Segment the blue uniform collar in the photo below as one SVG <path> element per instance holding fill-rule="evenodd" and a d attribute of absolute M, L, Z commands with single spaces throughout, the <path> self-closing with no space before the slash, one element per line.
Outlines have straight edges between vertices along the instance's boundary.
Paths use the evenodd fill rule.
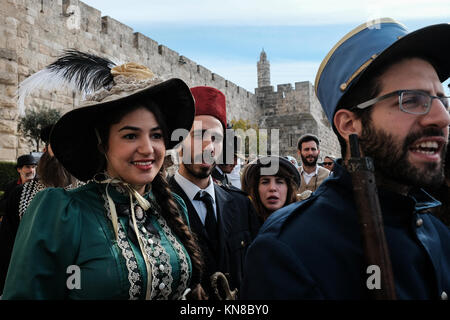
<path fill-rule="evenodd" d="M 389 191 L 381 189 L 378 189 L 379 197 L 384 200 L 380 204 L 383 209 L 389 209 L 387 210 L 382 212 L 391 212 L 395 209 L 401 208 L 405 209 L 409 208 L 414 211 L 421 211 L 439 206 L 442 204 L 421 188 L 413 188 L 406 197 L 405 196 Z M 350 192 L 352 192 L 352 187 L 351 174 L 342 166 L 342 159 L 338 159 L 333 170 L 333 175 L 326 180 L 340 180 L 343 184 L 351 189 Z"/>

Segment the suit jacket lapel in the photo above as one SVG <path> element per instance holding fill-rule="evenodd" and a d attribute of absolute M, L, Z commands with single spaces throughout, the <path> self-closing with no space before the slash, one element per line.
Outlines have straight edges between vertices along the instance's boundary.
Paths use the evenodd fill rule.
<path fill-rule="evenodd" d="M 169 182 L 169 183 L 173 192 L 177 194 L 182 198 L 185 203 L 187 207 L 189 219 L 189 223 L 191 230 L 197 234 L 199 236 L 206 236 L 206 234 L 202 223 L 196 211 L 187 195 L 173 177 L 172 176 Z"/>
<path fill-rule="evenodd" d="M 217 212 L 218 232 L 219 250 L 218 257 L 219 265 L 222 265 L 224 263 L 225 253 L 225 235 L 227 229 L 228 231 L 227 221 L 224 217 L 224 211 L 225 213 L 227 203 L 229 200 L 227 192 L 221 189 L 222 188 L 214 184 L 215 194 L 216 208 Z"/>
<path fill-rule="evenodd" d="M 210 259 L 216 260 L 217 266 L 223 266 L 225 262 L 225 230 L 228 230 L 227 223 L 223 218 L 223 213 L 226 209 L 226 205 L 229 200 L 227 192 L 221 189 L 218 185 L 214 184 L 215 194 L 215 201 L 217 216 L 219 249 L 216 258 L 210 257 Z M 180 196 L 186 204 L 188 211 L 189 220 L 191 229 L 201 240 L 207 246 L 210 253 L 208 254 L 213 254 L 207 233 L 196 211 L 187 195 L 173 177 L 169 181 L 172 191 Z"/>

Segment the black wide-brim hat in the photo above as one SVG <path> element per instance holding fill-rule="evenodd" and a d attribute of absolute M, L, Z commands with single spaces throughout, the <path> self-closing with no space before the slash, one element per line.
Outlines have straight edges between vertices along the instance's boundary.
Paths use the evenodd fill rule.
<path fill-rule="evenodd" d="M 105 114 L 116 108 L 127 108 L 144 99 L 152 100 L 157 104 L 167 126 L 168 142 L 165 149 L 171 149 L 184 139 L 192 126 L 195 114 L 195 104 L 189 88 L 183 80 L 174 78 L 132 93 L 123 97 L 103 102 L 96 103 L 75 109 L 63 115 L 53 128 L 50 139 L 50 143 L 55 156 L 61 163 L 73 176 L 82 181 L 90 180 L 98 173 L 99 167 L 105 156 L 99 152 L 98 146 L 99 142 L 95 130 Z M 172 133 L 177 129 L 182 129 L 179 141 L 171 141 Z"/>
<path fill-rule="evenodd" d="M 425 27 L 409 33 L 404 25 L 390 18 L 383 18 L 368 22 L 357 27 L 342 38 L 331 50 L 323 60 L 316 75 L 315 86 L 316 94 L 328 119 L 332 125 L 335 112 L 342 107 L 352 107 L 339 105 L 340 99 L 360 81 L 365 81 L 365 77 L 371 74 L 371 71 L 377 70 L 390 61 L 394 61 L 403 57 L 419 57 L 427 59 L 432 63 L 441 82 L 445 81 L 450 75 L 450 24 L 438 24 Z"/>

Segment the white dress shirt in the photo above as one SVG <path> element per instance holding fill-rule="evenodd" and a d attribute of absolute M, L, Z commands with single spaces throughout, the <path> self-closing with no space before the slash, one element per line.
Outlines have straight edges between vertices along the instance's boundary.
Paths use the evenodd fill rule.
<path fill-rule="evenodd" d="M 316 170 L 310 173 L 305 172 L 302 165 L 301 169 L 301 173 L 303 176 L 306 183 L 307 185 L 311 179 L 312 178 L 318 174 L 319 166 L 316 165 Z"/>
<path fill-rule="evenodd" d="M 213 202 L 214 213 L 217 221 L 216 205 L 214 185 L 211 176 L 209 178 L 209 183 L 206 189 L 202 189 L 184 177 L 177 171 L 174 176 L 175 181 L 176 181 L 186 194 L 190 200 L 196 211 L 203 225 L 205 224 L 205 220 L 207 212 L 206 206 L 203 201 L 198 200 L 194 200 L 194 198 L 199 191 L 202 190 L 206 192 L 212 196 Z"/>

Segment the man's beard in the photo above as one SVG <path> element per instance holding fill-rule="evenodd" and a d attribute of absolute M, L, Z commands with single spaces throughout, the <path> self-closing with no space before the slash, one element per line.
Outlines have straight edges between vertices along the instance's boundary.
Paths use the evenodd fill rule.
<path fill-rule="evenodd" d="M 230 174 L 232 172 L 236 165 L 234 164 L 225 164 L 218 166 L 221 170 L 223 173 Z"/>
<path fill-rule="evenodd" d="M 308 160 L 306 156 L 305 158 L 302 154 L 301 157 L 301 158 L 303 166 L 311 167 L 315 167 L 318 159 L 318 156 L 307 156 L 313 158 L 313 160 Z"/>
<path fill-rule="evenodd" d="M 199 179 L 204 179 L 210 176 L 216 164 L 215 160 L 212 154 L 206 154 L 206 151 L 203 152 L 190 157 L 190 159 L 188 158 L 186 162 L 182 154 L 182 163 L 188 173 L 193 177 Z M 207 163 L 212 164 L 209 166 L 201 166 L 202 163 Z"/>
<path fill-rule="evenodd" d="M 435 187 L 440 185 L 444 179 L 444 168 L 443 161 L 446 150 L 445 145 L 441 151 L 441 163 L 432 162 L 426 163 L 424 168 L 417 168 L 408 161 L 408 150 L 412 143 L 423 137 L 432 136 L 444 136 L 442 130 L 433 127 L 427 128 L 418 132 L 409 133 L 403 142 L 396 141 L 392 135 L 380 129 L 375 129 L 370 120 L 363 125 L 363 131 L 360 140 L 361 148 L 365 156 L 369 156 L 373 159 L 375 167 L 375 171 L 379 173 L 385 178 L 395 181 L 406 186 L 419 187 Z"/>
<path fill-rule="evenodd" d="M 447 145 L 447 149 L 445 159 L 445 161 L 443 165 L 444 167 L 444 174 L 446 179 L 449 180 L 450 180 L 450 151 L 448 143 Z M 449 138 L 449 142 L 450 144 L 450 140 Z"/>
<path fill-rule="evenodd" d="M 28 181 L 32 180 L 35 176 L 35 173 L 34 172 L 30 172 L 28 173 L 24 173 L 23 176 L 24 174 L 24 178 L 27 182 Z"/>
<path fill-rule="evenodd" d="M 207 167 L 201 167 L 200 165 L 196 164 L 183 164 L 186 169 L 190 174 L 192 176 L 198 179 L 202 179 L 206 178 L 210 176 L 213 169 L 214 169 L 214 165 Z"/>

